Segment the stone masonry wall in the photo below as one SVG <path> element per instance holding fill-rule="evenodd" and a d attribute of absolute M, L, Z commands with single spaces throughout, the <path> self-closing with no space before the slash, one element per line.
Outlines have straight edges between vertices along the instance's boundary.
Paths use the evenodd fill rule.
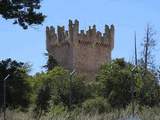
<path fill-rule="evenodd" d="M 79 31 L 79 23 L 77 19 L 73 24 L 71 20 L 69 20 L 69 21 L 68 30 L 69 31 L 65 30 L 64 26 L 60 27 L 59 25 L 57 28 L 57 32 L 55 32 L 55 28 L 51 26 L 46 28 L 46 46 L 48 53 L 54 57 L 60 65 L 67 69 L 71 70 L 75 69 L 77 73 L 82 74 L 89 76 L 95 76 L 95 75 L 102 64 L 111 60 L 111 54 L 112 50 L 114 47 L 114 26 L 109 27 L 108 25 L 105 25 L 105 29 L 103 34 L 100 32 L 96 30 L 96 26 L 94 25 L 91 27 L 89 27 L 89 30 L 85 32 L 84 30 Z"/>

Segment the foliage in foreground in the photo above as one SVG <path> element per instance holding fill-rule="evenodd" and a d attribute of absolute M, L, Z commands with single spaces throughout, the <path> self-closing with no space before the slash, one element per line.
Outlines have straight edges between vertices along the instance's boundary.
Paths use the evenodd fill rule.
<path fill-rule="evenodd" d="M 21 107 L 21 108 L 25 108 L 29 106 L 30 102 L 30 96 L 31 90 L 30 92 L 31 87 L 28 81 L 29 74 L 28 76 L 29 66 L 27 64 L 20 62 L 14 61 L 16 60 L 7 59 L 5 60 L 0 61 L 0 108 L 1 108 L 4 101 L 3 102 L 4 91 L 3 87 L 4 83 L 4 78 L 8 75 L 10 75 L 6 81 L 6 103 L 7 107 L 14 109 Z"/>
<path fill-rule="evenodd" d="M 60 67 L 55 67 L 54 69 L 50 71 L 45 74 L 43 73 L 36 76 L 33 81 L 34 82 L 33 85 L 38 87 L 34 87 L 37 92 L 34 94 L 36 94 L 35 101 L 35 112 L 36 112 L 38 116 L 46 112 L 50 109 L 55 109 L 52 107 L 55 107 L 57 105 L 61 105 L 68 108 L 74 108 L 75 106 L 79 106 L 90 96 L 90 92 L 88 92 L 88 89 L 86 84 L 85 86 L 85 82 L 79 78 L 75 78 L 73 75 L 73 78 L 70 78 L 69 72 Z M 38 86 L 37 84 L 38 82 Z"/>
<path fill-rule="evenodd" d="M 60 114 L 56 114 L 56 115 L 52 113 L 49 113 L 44 116 L 42 116 L 40 120 L 129 120 L 127 119 L 131 118 L 131 108 L 130 106 L 126 108 L 128 109 L 118 111 L 114 111 L 107 113 L 99 114 L 94 112 L 92 113 L 87 113 L 87 115 L 84 111 L 78 112 L 75 111 L 69 112 L 66 111 Z M 138 105 L 136 108 L 136 112 L 135 117 L 136 115 L 137 120 L 159 120 L 160 118 L 160 108 L 157 107 L 153 108 L 141 108 L 141 111 L 138 110 Z M 14 111 L 7 111 L 7 119 L 10 120 L 36 120 L 33 117 L 32 112 L 26 113 Z M 1 117 L 4 115 L 0 115 L 1 116 L 0 119 L 4 119 Z"/>
<path fill-rule="evenodd" d="M 7 19 L 5 20 L 10 19 L 14 20 L 14 23 L 12 24 L 18 24 L 25 29 L 29 28 L 28 27 L 28 26 L 33 25 L 41 24 L 44 20 L 45 16 L 40 12 L 36 12 L 40 9 L 41 5 L 40 6 L 41 0 L 0 0 L 0 16 L 2 16 L 2 18 Z"/>
<path fill-rule="evenodd" d="M 75 75 L 71 77 L 70 73 L 66 70 L 61 67 L 55 67 L 51 70 L 46 72 L 38 73 L 34 76 L 30 76 L 27 74 L 27 70 L 23 63 L 18 62 L 10 60 L 2 61 L 0 65 L 0 71 L 3 76 L 0 77 L 4 78 L 7 74 L 11 74 L 10 78 L 7 83 L 8 87 L 7 95 L 10 95 L 10 92 L 15 95 L 16 96 L 10 96 L 13 98 L 13 101 L 8 101 L 8 100 L 12 100 L 7 97 L 7 109 L 14 108 L 26 108 L 25 104 L 20 103 L 27 103 L 32 109 L 35 118 L 39 119 L 43 116 L 55 116 L 61 114 L 66 113 L 67 116 L 71 113 L 75 114 L 74 110 L 79 116 L 81 110 L 84 114 L 96 113 L 101 117 L 100 113 L 109 115 L 108 114 L 113 112 L 117 110 L 124 109 L 130 104 L 133 99 L 131 95 L 131 88 L 134 83 L 134 101 L 139 104 L 141 109 L 144 106 L 148 106 L 152 107 L 159 106 L 160 98 L 160 87 L 155 76 L 154 72 L 150 71 L 151 70 L 146 71 L 146 75 L 142 77 L 143 69 L 141 66 L 137 67 L 133 75 L 131 69 L 135 66 L 133 64 L 127 63 L 122 59 L 117 59 L 109 63 L 103 65 L 99 72 L 95 81 L 86 81 L 83 77 L 81 78 Z M 11 84 L 8 82 L 14 82 Z M 22 102 L 26 100 L 28 102 Z"/>
<path fill-rule="evenodd" d="M 133 90 L 134 96 L 133 96 L 136 101 L 141 105 L 154 106 L 158 105 L 160 101 L 160 86 L 157 81 L 159 80 L 156 77 L 154 72 L 149 70 L 146 72 L 145 76 L 143 75 L 144 71 L 144 69 L 140 66 L 136 67 L 136 68 L 133 72 L 134 65 L 131 64 L 124 61 L 124 59 L 117 59 L 115 60 L 114 60 L 110 63 L 103 65 L 98 75 L 97 76 L 97 86 L 99 86 L 99 93 L 100 95 L 105 97 L 108 100 L 112 107 L 117 108 L 123 108 L 129 104 L 133 98 L 132 97 L 132 88 Z M 135 86 L 134 87 L 134 88 L 131 87 Z"/>

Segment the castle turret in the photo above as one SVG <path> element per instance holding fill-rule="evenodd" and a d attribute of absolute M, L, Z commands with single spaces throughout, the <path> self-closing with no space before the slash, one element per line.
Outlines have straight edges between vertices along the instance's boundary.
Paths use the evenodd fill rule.
<path fill-rule="evenodd" d="M 59 25 L 57 28 L 58 40 L 60 42 L 64 41 L 65 39 L 65 33 L 64 26 L 60 27 Z"/>
<path fill-rule="evenodd" d="M 70 40 L 73 41 L 73 25 L 72 20 L 69 20 L 69 26 L 68 24 L 69 28 L 69 32 Z"/>
<path fill-rule="evenodd" d="M 48 52 L 49 50 L 50 43 L 50 39 L 49 32 L 50 34 L 49 30 L 49 27 L 47 25 L 46 30 L 46 47 Z"/>
<path fill-rule="evenodd" d="M 77 20 L 75 20 L 75 22 L 73 26 L 73 32 L 75 38 L 78 34 L 79 32 L 79 21 Z"/>
<path fill-rule="evenodd" d="M 111 51 L 114 47 L 114 38 L 115 30 L 114 25 L 111 25 L 110 34 L 110 41 L 111 45 L 110 43 L 111 47 Z"/>
<path fill-rule="evenodd" d="M 86 74 L 86 75 L 91 77 L 95 76 L 95 75 L 102 64 L 111 60 L 111 53 L 114 46 L 114 32 L 115 30 L 113 25 L 109 26 L 105 25 L 104 33 L 102 33 L 96 29 L 96 24 L 91 27 L 90 25 L 88 30 L 86 31 L 82 30 L 81 29 L 79 33 L 79 21 L 75 19 L 74 24 L 70 19 L 69 21 L 68 28 L 68 32 L 63 25 L 62 27 L 58 26 L 57 28 L 57 32 L 54 31 L 56 31 L 54 27 L 46 27 L 46 44 L 47 50 L 51 56 L 52 54 L 59 64 L 60 65 L 67 69 L 71 70 L 76 69 L 77 72 L 81 74 Z"/>

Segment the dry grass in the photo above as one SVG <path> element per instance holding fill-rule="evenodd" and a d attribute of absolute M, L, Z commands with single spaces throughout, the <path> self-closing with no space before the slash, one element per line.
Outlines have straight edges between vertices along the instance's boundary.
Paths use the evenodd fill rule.
<path fill-rule="evenodd" d="M 131 119 L 131 110 L 129 106 L 126 110 L 116 111 L 110 113 L 100 114 L 95 113 L 87 114 L 86 114 L 83 112 L 77 113 L 79 114 L 72 112 L 73 113 L 63 112 L 62 114 L 56 115 L 51 114 L 53 113 L 49 113 L 45 116 L 42 116 L 40 120 L 160 120 L 160 108 L 142 108 L 142 109 L 140 112 L 137 108 L 136 111 L 136 116 L 139 116 L 135 118 L 137 119 Z M 31 112 L 26 113 L 13 111 L 7 111 L 7 120 L 36 120 L 32 117 L 33 115 L 33 113 Z M 3 120 L 3 114 L 0 114 L 0 120 Z"/>

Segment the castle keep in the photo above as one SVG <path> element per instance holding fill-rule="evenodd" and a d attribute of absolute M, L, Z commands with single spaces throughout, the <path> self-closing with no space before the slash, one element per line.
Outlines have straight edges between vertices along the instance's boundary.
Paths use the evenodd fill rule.
<path fill-rule="evenodd" d="M 96 26 L 94 25 L 91 27 L 85 32 L 86 31 L 82 30 L 81 29 L 79 33 L 79 21 L 75 19 L 74 24 L 70 19 L 69 21 L 68 30 L 69 31 L 65 30 L 64 26 L 60 27 L 59 25 L 57 28 L 57 32 L 56 32 L 54 27 L 53 26 L 49 27 L 46 28 L 46 46 L 48 53 L 54 57 L 60 65 L 67 69 L 71 70 L 75 69 L 77 73 L 79 73 L 83 75 L 91 76 L 95 76 L 95 75 L 102 64 L 111 60 L 111 52 L 114 47 L 114 27 L 112 24 L 111 26 L 105 25 L 105 29 L 103 34 L 100 32 L 96 30 Z"/>

